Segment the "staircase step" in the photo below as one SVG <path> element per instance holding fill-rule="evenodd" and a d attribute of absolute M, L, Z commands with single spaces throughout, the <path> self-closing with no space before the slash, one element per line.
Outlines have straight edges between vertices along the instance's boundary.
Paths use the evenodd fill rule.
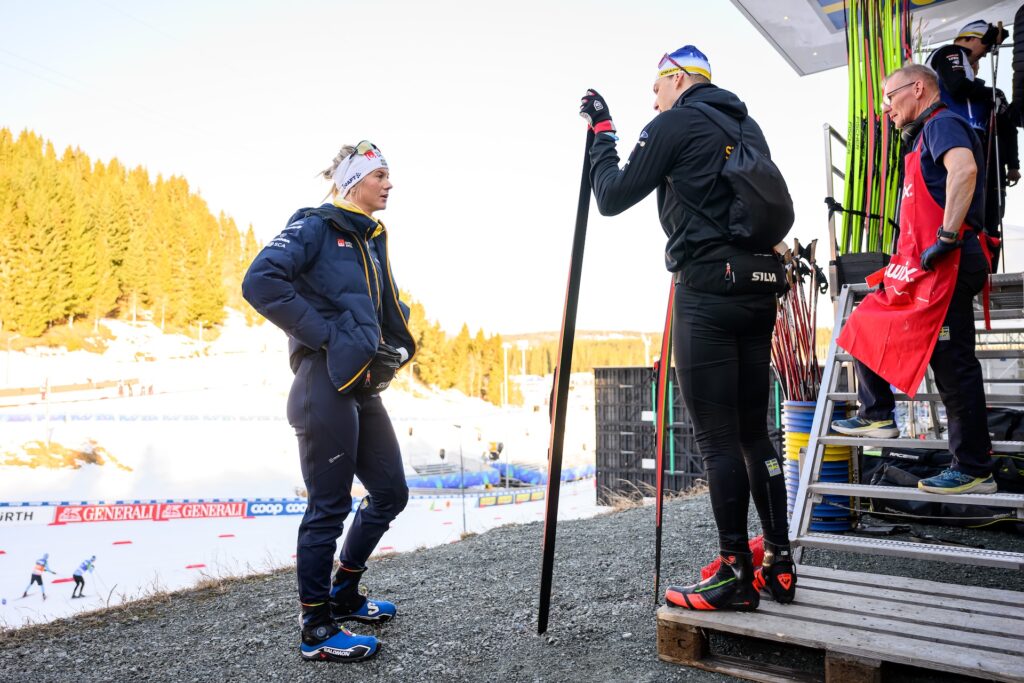
<path fill-rule="evenodd" d="M 1005 349 L 977 349 L 974 354 L 979 359 L 997 359 L 1024 358 L 1024 349 L 1018 348 L 1009 348 Z M 838 362 L 852 362 L 854 359 L 851 354 L 843 352 L 837 352 L 834 359 Z M 1019 317 L 1022 313 L 1018 312 L 1015 314 Z"/>
<path fill-rule="evenodd" d="M 1024 403 L 1024 394 L 991 394 L 987 393 L 985 397 L 986 403 L 990 405 L 997 404 L 1019 404 Z M 941 397 L 936 393 L 926 393 L 922 392 L 915 395 L 913 399 L 902 393 L 894 393 L 895 401 L 941 402 Z M 835 401 L 857 402 L 857 393 L 835 392 L 827 394 L 828 398 Z M 1023 382 L 1024 380 L 1015 380 Z"/>
<path fill-rule="evenodd" d="M 1020 570 L 1024 569 L 1024 553 L 1019 553 L 989 549 L 983 549 L 946 545 L 932 544 L 875 537 L 867 538 L 849 535 L 823 534 L 810 533 L 793 539 L 794 545 L 809 548 L 924 559 L 979 566 L 1006 568 Z"/>
<path fill-rule="evenodd" d="M 850 496 L 866 498 L 909 500 L 964 504 L 973 504 L 994 507 L 1004 507 L 1024 511 L 1024 494 L 1003 493 L 999 492 L 991 494 L 936 494 L 909 487 L 865 485 L 823 482 L 817 482 L 809 485 L 809 491 L 814 494 Z"/>
<path fill-rule="evenodd" d="M 948 442 L 943 439 L 879 438 L 834 435 L 817 438 L 819 444 L 828 445 L 838 445 L 899 448 L 943 449 L 948 448 Z M 994 453 L 1024 453 L 1024 441 L 992 441 L 992 448 Z"/>

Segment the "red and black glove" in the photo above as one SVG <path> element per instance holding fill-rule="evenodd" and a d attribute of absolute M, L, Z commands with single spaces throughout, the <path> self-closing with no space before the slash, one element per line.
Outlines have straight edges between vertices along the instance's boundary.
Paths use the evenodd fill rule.
<path fill-rule="evenodd" d="M 579 112 L 581 117 L 587 121 L 588 125 L 595 133 L 608 132 L 614 133 L 616 130 L 608 108 L 602 97 L 594 89 L 589 89 L 581 100 Z"/>

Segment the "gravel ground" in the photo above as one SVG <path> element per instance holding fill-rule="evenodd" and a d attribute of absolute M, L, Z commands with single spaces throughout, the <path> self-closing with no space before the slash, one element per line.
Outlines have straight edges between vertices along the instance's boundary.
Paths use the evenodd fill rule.
<path fill-rule="evenodd" d="M 656 656 L 656 623 L 653 604 L 653 507 L 644 507 L 559 525 L 554 587 L 548 633 L 538 637 L 535 624 L 539 579 L 541 523 L 503 527 L 455 544 L 374 560 L 365 579 L 373 594 L 397 601 L 399 618 L 382 628 L 383 648 L 373 661 L 350 665 L 302 662 L 298 655 L 297 606 L 293 571 L 224 581 L 215 586 L 156 597 L 143 602 L 34 627 L 0 632 L 0 680 L 39 683 L 109 681 L 446 681 L 726 681 L 726 677 L 662 662 Z M 707 495 L 666 503 L 663 581 L 691 580 L 714 553 L 714 528 Z M 1024 578 L 1020 572 L 808 551 L 804 560 L 814 564 L 1024 590 Z M 740 653 L 813 671 L 822 669 L 820 653 L 739 639 L 714 638 L 712 647 L 730 655 Z M 1023 537 L 929 527 L 929 533 L 1007 549 L 1024 550 Z M 940 680 L 903 673 L 900 680 Z M 362 632 L 373 632 L 371 627 L 355 625 Z"/>

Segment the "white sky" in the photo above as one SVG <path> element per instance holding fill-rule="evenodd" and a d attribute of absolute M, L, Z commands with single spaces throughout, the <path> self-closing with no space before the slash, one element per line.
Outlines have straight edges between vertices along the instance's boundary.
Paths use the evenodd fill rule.
<path fill-rule="evenodd" d="M 635 2 L 522 0 L 510 2 L 416 1 L 173 2 L 0 0 L 0 126 L 32 129 L 58 146 L 77 145 L 92 157 L 186 177 L 216 211 L 223 210 L 244 227 L 251 222 L 262 241 L 273 236 L 297 207 L 318 204 L 329 187 L 315 178 L 344 143 L 367 138 L 381 146 L 395 182 L 388 209 L 379 215 L 389 227 L 395 275 L 451 333 L 464 321 L 493 333 L 556 330 L 560 325 L 586 128 L 577 113 L 579 98 L 589 86 L 605 95 L 620 133 L 619 155 L 625 160 L 643 126 L 654 116 L 651 88 L 661 54 L 692 42 L 709 56 L 715 83 L 738 94 L 761 125 L 795 200 L 797 221 L 791 236 L 827 242 L 822 124 L 828 121 L 846 135 L 846 70 L 800 78 L 727 0 L 639 0 Z M 663 265 L 664 238 L 652 196 L 618 218 L 602 218 L 592 206 L 578 320 L 579 329 L 661 329 L 669 279 Z M 1007 220 L 1020 224 L 1021 200 L 1012 190 Z M 1009 94 L 1010 60 L 1005 58 L 999 82 Z"/>

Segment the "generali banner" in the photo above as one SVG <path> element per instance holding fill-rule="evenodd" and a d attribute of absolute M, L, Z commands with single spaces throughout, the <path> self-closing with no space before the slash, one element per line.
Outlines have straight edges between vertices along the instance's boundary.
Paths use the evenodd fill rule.
<path fill-rule="evenodd" d="M 144 503 L 113 505 L 62 505 L 57 507 L 52 524 L 59 525 L 77 523 L 133 521 L 166 521 L 180 519 L 226 518 L 240 518 L 246 516 L 246 501 L 232 502 L 160 503 Z"/>

